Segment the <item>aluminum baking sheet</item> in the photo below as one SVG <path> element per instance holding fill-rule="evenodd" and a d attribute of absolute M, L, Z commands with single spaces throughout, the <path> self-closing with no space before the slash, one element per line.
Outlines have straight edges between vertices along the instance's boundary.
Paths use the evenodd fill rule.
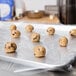
<path fill-rule="evenodd" d="M 61 25 L 41 24 L 28 23 L 22 22 L 0 22 L 0 59 L 7 60 L 5 61 L 10 61 L 23 64 L 33 66 L 54 66 L 52 67 L 60 66 L 68 64 L 71 60 L 73 60 L 76 55 L 76 38 L 74 38 L 70 37 L 69 32 L 72 28 L 76 28 L 76 26 L 72 26 L 68 25 L 68 26 Z M 34 27 L 34 31 L 32 32 L 36 32 L 40 33 L 41 37 L 40 41 L 39 43 L 35 43 L 31 42 L 30 35 L 32 33 L 27 33 L 25 30 L 25 26 L 29 24 L 32 24 Z M 17 48 L 16 53 L 12 54 L 6 54 L 4 50 L 4 46 L 6 42 L 8 42 L 9 41 L 13 41 L 17 44 Z M 33 48 L 38 45 L 41 45 L 45 47 L 46 49 L 46 56 L 43 58 L 36 58 L 34 55 Z M 18 31 L 19 29 L 21 33 L 21 37 L 16 39 L 11 38 L 10 33 L 10 28 L 9 30 L 10 25 L 13 25 L 11 24 L 16 24 Z M 61 47 L 60 48 L 59 43 L 58 41 L 61 36 L 65 36 L 67 37 L 69 42 L 68 41 L 68 46 L 66 47 Z M 55 30 L 55 35 L 53 36 L 49 36 L 46 31 L 49 26 L 50 28 L 50 26 L 55 28 L 56 32 Z"/>

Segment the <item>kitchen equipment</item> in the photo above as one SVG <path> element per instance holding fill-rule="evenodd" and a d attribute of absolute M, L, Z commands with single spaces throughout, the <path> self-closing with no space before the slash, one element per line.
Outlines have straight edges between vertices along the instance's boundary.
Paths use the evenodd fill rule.
<path fill-rule="evenodd" d="M 59 12 L 59 18 L 61 23 L 64 24 L 76 24 L 76 0 L 58 0 Z"/>
<path fill-rule="evenodd" d="M 36 19 L 44 17 L 45 13 L 44 11 L 40 10 L 33 10 L 31 11 L 27 11 L 27 17 L 32 19 Z"/>
<path fill-rule="evenodd" d="M 1 26 L 0 27 L 0 40 L 1 38 L 0 43 L 0 59 L 11 62 L 18 63 L 24 65 L 26 65 L 36 67 L 44 67 L 49 68 L 47 67 L 51 68 L 52 67 L 51 71 L 52 70 L 57 68 L 55 67 L 60 67 L 64 66 L 68 64 L 73 60 L 74 60 L 74 59 L 76 55 L 76 44 L 75 46 L 76 41 L 75 39 L 71 39 L 68 32 L 73 28 L 76 28 L 76 26 L 66 26 L 68 27 L 61 25 L 57 25 L 41 24 L 26 23 L 24 22 L 13 22 L 15 23 L 11 22 L 0 22 Z M 30 39 L 30 34 L 26 32 L 25 31 L 25 26 L 27 25 L 30 24 L 34 26 L 34 31 L 40 33 L 41 37 L 40 43 L 32 43 Z M 37 45 L 43 45 L 46 49 L 46 54 L 45 58 L 36 58 L 34 57 L 33 48 Z M 17 53 L 10 54 L 6 54 L 4 50 L 4 46 L 7 41 L 14 41 L 17 45 L 18 46 L 16 52 Z M 18 30 L 20 30 L 21 34 L 21 37 L 17 39 L 12 39 L 10 35 L 10 31 L 9 29 L 10 25 L 11 25 L 14 24 L 16 25 Z M 63 35 L 67 37 L 69 41 L 69 43 L 67 47 L 63 48 L 59 46 L 58 41 L 59 37 L 63 36 Z M 50 26 L 55 28 L 56 32 L 54 36 L 48 36 L 46 31 L 49 26 L 50 28 Z"/>
<path fill-rule="evenodd" d="M 16 73 L 25 72 L 29 72 L 33 71 L 31 72 L 41 70 L 50 71 L 54 71 L 65 72 L 69 72 L 73 70 L 73 68 L 71 64 L 68 64 L 62 67 L 57 67 L 57 65 L 54 69 L 53 66 L 49 67 L 37 67 L 25 69 L 20 69 L 13 71 Z"/>
<path fill-rule="evenodd" d="M 48 15 L 52 14 L 53 15 L 58 15 L 58 6 L 56 5 L 45 5 L 45 13 Z"/>

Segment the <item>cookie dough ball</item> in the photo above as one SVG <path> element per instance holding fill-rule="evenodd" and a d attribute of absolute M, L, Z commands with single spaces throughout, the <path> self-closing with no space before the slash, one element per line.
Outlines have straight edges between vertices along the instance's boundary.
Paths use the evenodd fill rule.
<path fill-rule="evenodd" d="M 17 47 L 16 43 L 12 42 L 7 42 L 5 45 L 5 52 L 8 53 L 14 53 L 17 48 Z"/>
<path fill-rule="evenodd" d="M 38 33 L 32 33 L 31 36 L 31 41 L 34 42 L 39 42 L 40 40 L 40 34 Z"/>
<path fill-rule="evenodd" d="M 59 45 L 62 47 L 66 47 L 68 43 L 68 39 L 64 36 L 60 38 L 59 41 Z"/>
<path fill-rule="evenodd" d="M 73 29 L 69 32 L 71 36 L 76 37 L 76 29 Z"/>
<path fill-rule="evenodd" d="M 44 57 L 46 53 L 46 51 L 45 47 L 38 45 L 40 46 L 35 46 L 34 49 L 34 53 L 35 57 L 40 58 Z"/>
<path fill-rule="evenodd" d="M 47 33 L 50 35 L 54 35 L 55 31 L 56 30 L 52 27 L 50 27 L 47 29 Z"/>
<path fill-rule="evenodd" d="M 16 30 L 17 29 L 16 25 L 11 25 L 10 28 L 11 32 L 13 30 Z"/>
<path fill-rule="evenodd" d="M 31 25 L 27 25 L 25 28 L 27 32 L 32 32 L 34 29 L 35 28 Z"/>
<path fill-rule="evenodd" d="M 21 34 L 20 31 L 16 30 L 12 30 L 11 35 L 13 38 L 19 38 Z"/>

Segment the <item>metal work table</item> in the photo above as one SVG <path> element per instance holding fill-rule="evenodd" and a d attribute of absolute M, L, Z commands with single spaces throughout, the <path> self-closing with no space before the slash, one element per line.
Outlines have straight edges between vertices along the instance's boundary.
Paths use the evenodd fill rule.
<path fill-rule="evenodd" d="M 10 76 L 76 76 L 76 63 L 73 64 L 74 68 L 74 70 L 70 72 L 65 73 L 61 72 L 53 72 L 43 71 L 37 70 L 39 71 L 33 71 L 20 73 L 15 73 L 12 71 L 23 68 L 28 68 L 28 66 L 25 66 L 21 65 L 8 62 L 7 62 L 0 60 L 0 75 L 3 76 L 7 76 L 5 75 Z"/>

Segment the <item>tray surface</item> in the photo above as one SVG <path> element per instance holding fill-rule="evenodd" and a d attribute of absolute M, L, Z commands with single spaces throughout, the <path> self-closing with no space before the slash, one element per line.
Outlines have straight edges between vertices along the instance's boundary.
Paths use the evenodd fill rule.
<path fill-rule="evenodd" d="M 72 28 L 76 28 L 76 26 L 71 26 L 67 25 L 69 26 L 57 25 L 41 24 L 35 24 L 31 23 L 19 22 L 20 23 L 16 22 L 15 23 L 11 22 L 4 22 L 2 23 L 1 21 L 0 26 L 0 58 L 10 61 L 13 60 L 14 62 L 18 62 L 19 60 L 23 60 L 24 62 L 22 63 L 26 64 L 36 66 L 32 64 L 34 63 L 47 65 L 51 66 L 49 65 L 55 65 L 60 66 L 65 65 L 71 61 L 76 55 L 76 38 L 74 38 L 70 37 L 69 32 Z M 34 32 L 36 32 L 40 33 L 41 37 L 41 39 L 39 43 L 35 43 L 31 42 L 30 35 L 32 33 L 27 33 L 25 30 L 25 26 L 29 24 L 32 24 L 34 27 Z M 4 50 L 4 46 L 6 42 L 8 42 L 9 41 L 14 41 L 17 45 L 17 49 L 15 54 L 6 54 Z M 46 49 L 46 56 L 43 58 L 36 58 L 34 55 L 33 48 L 37 45 L 41 45 L 45 47 Z M 11 38 L 10 34 L 10 30 L 9 28 L 11 24 L 16 24 L 18 31 L 19 29 L 21 33 L 21 37 L 16 39 Z M 61 47 L 60 48 L 59 43 L 58 41 L 61 36 L 66 36 L 68 39 L 69 40 L 68 45 L 67 47 Z M 55 35 L 53 36 L 49 36 L 46 31 L 49 26 L 50 28 L 50 26 L 55 28 L 56 32 L 55 30 Z"/>

